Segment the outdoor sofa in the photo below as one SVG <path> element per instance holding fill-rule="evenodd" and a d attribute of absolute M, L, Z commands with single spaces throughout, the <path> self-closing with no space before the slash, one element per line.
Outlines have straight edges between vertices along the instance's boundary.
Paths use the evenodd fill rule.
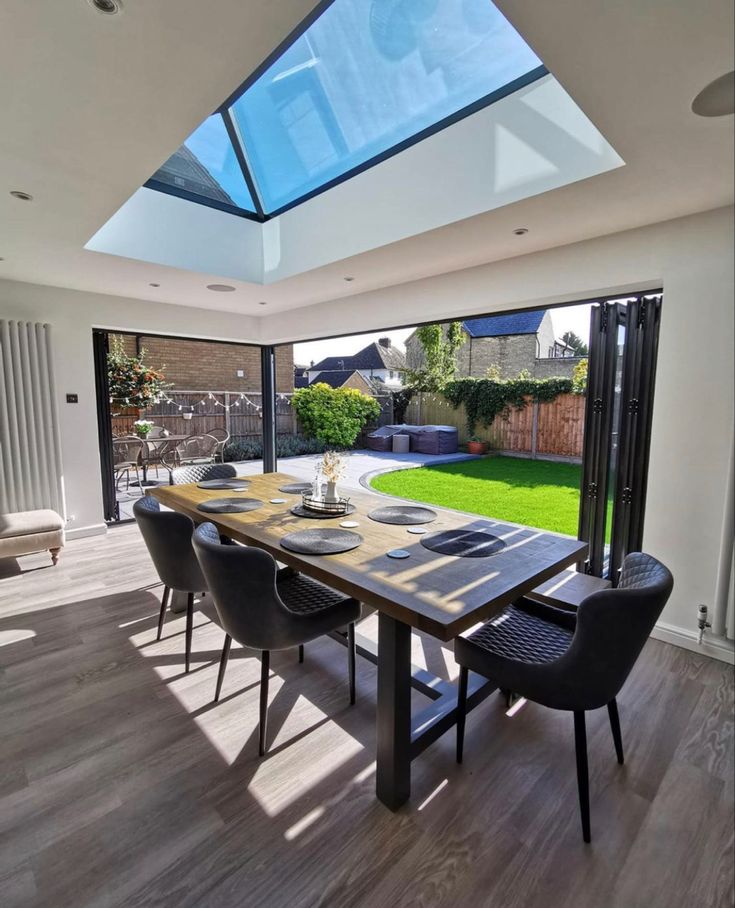
<path fill-rule="evenodd" d="M 409 435 L 410 440 L 410 448 L 412 452 L 436 455 L 456 453 L 458 449 L 458 432 L 455 426 L 435 425 L 420 426 L 403 424 L 383 426 L 367 436 L 367 445 L 369 449 L 377 451 L 392 451 L 392 437 L 397 434 Z"/>

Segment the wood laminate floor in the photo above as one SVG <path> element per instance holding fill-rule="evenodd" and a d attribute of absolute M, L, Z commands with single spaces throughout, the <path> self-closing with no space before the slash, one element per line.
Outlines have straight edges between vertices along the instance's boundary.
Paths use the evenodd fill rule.
<path fill-rule="evenodd" d="M 402 811 L 391 813 L 374 799 L 375 668 L 358 659 L 358 705 L 348 707 L 345 648 L 327 639 L 308 645 L 303 666 L 294 653 L 273 654 L 268 756 L 257 759 L 258 659 L 247 650 L 233 650 L 220 704 L 211 703 L 223 633 L 202 611 L 196 616 L 192 673 L 183 675 L 184 619 L 169 616 L 161 643 L 154 640 L 161 591 L 135 526 L 122 526 L 105 536 L 70 542 L 55 570 L 42 554 L 0 564 L 0 906 L 97 906 L 265 906 L 355 906 L 434 906 L 674 908 L 733 905 L 733 675 L 730 666 L 651 640 L 619 698 L 627 762 L 617 766 L 605 710 L 588 715 L 593 843 L 582 844 L 577 809 L 572 717 L 529 704 L 509 719 L 499 697 L 492 697 L 469 716 L 463 767 L 454 764 L 453 735 L 446 735 L 414 763 L 412 800 Z M 449 652 L 431 638 L 414 637 L 415 661 L 448 678 L 457 673 Z M 375 617 L 364 623 L 374 633 Z"/>

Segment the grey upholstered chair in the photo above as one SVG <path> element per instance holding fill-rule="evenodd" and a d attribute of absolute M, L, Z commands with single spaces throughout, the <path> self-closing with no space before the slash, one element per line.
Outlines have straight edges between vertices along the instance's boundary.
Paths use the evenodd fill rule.
<path fill-rule="evenodd" d="M 200 482 L 211 479 L 225 479 L 234 478 L 238 475 L 235 467 L 230 464 L 200 464 L 180 467 L 172 471 L 171 478 L 171 484 L 176 485 L 187 484 L 195 482 Z"/>
<path fill-rule="evenodd" d="M 185 659 L 185 671 L 189 673 L 190 665 L 193 624 L 194 594 L 207 591 L 208 587 L 192 547 L 193 521 L 187 516 L 174 511 L 161 511 L 158 501 L 150 496 L 146 496 L 135 502 L 133 509 L 134 515 L 164 589 L 159 617 L 157 639 L 161 639 L 165 614 L 172 590 L 187 592 Z"/>
<path fill-rule="evenodd" d="M 607 706 L 618 762 L 622 765 L 624 757 L 616 698 L 667 601 L 673 587 L 673 578 L 667 568 L 650 555 L 632 552 L 625 559 L 618 587 L 594 593 L 583 600 L 575 614 L 526 599 L 520 600 L 467 638 L 456 638 L 454 656 L 461 667 L 458 703 L 457 740 L 457 761 L 462 762 L 468 678 L 469 669 L 495 682 L 503 693 L 509 691 L 551 708 L 574 712 L 574 721 L 579 797 L 584 842 L 591 839 L 585 711 Z"/>
<path fill-rule="evenodd" d="M 195 530 L 193 540 L 194 548 L 209 586 L 220 621 L 226 633 L 214 700 L 218 700 L 227 664 L 232 638 L 245 647 L 261 650 L 261 670 L 259 736 L 259 755 L 265 754 L 267 723 L 268 685 L 270 651 L 299 647 L 300 660 L 303 659 L 303 645 L 313 639 L 347 625 L 350 704 L 355 703 L 355 646 L 354 623 L 360 616 L 360 603 L 287 568 L 279 571 L 275 559 L 268 553 L 255 547 L 222 545 L 215 525 L 205 522 Z"/>

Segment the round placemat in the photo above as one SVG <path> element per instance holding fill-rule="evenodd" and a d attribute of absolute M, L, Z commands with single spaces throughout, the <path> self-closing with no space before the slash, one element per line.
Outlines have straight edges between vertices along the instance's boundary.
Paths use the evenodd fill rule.
<path fill-rule="evenodd" d="M 224 514 L 244 512 L 254 510 L 263 506 L 263 501 L 252 498 L 219 498 L 208 500 L 199 504 L 196 509 L 205 513 Z"/>
<path fill-rule="evenodd" d="M 214 479 L 202 481 L 196 487 L 207 490 L 224 490 L 241 491 L 247 489 L 250 484 L 248 481 L 237 479 Z"/>
<path fill-rule="evenodd" d="M 403 525 L 412 525 L 430 523 L 437 518 L 436 512 L 428 508 L 416 506 L 389 506 L 375 509 L 368 514 L 369 518 L 375 521 L 388 524 Z"/>
<path fill-rule="evenodd" d="M 291 483 L 283 486 L 279 487 L 278 491 L 289 494 L 300 494 L 307 491 L 310 492 L 313 490 L 313 483 Z"/>
<path fill-rule="evenodd" d="M 280 544 L 286 550 L 302 554 L 320 555 L 335 554 L 351 551 L 363 543 L 363 537 L 357 533 L 351 531 L 339 529 L 309 529 L 288 534 L 281 539 Z"/>
<path fill-rule="evenodd" d="M 352 514 L 356 509 L 354 505 L 348 504 L 345 510 L 340 513 L 327 513 L 315 511 L 304 507 L 303 505 L 295 505 L 289 511 L 296 516 L 309 519 L 315 519 L 319 520 L 326 519 L 342 519 L 348 515 Z"/>
<path fill-rule="evenodd" d="M 444 531 L 421 537 L 420 542 L 426 548 L 441 554 L 475 558 L 492 556 L 505 548 L 505 542 L 492 534 L 474 530 L 466 530 L 459 529 Z"/>

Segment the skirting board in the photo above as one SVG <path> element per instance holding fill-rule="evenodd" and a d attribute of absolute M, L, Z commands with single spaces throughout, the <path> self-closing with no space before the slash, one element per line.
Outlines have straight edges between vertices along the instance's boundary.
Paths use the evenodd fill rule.
<path fill-rule="evenodd" d="M 735 645 L 732 641 L 706 633 L 701 646 L 697 641 L 697 634 L 689 630 L 659 622 L 652 631 L 651 637 L 731 664 L 735 664 Z"/>
<path fill-rule="evenodd" d="M 107 524 L 103 523 L 75 528 L 67 528 L 65 532 L 65 536 L 67 540 L 70 540 L 99 535 L 105 534 L 108 529 Z"/>

